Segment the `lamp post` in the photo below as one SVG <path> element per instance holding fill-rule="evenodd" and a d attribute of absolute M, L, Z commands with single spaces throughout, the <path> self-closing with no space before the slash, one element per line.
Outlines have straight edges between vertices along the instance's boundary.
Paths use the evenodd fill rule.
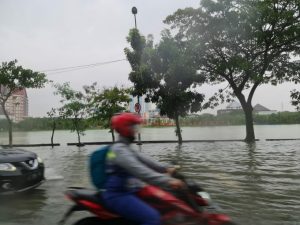
<path fill-rule="evenodd" d="M 135 108 L 137 113 L 140 115 L 140 111 L 141 109 L 139 95 L 137 95 L 137 104 Z M 136 15 L 137 13 L 138 12 L 136 7 L 132 7 L 132 10 L 131 11 L 134 16 L 135 25 L 135 29 L 137 29 Z M 141 135 L 139 131 L 138 134 L 138 143 L 136 144 L 141 145 Z"/>
<path fill-rule="evenodd" d="M 137 8 L 136 7 L 132 7 L 132 14 L 134 15 L 135 25 L 135 29 L 137 29 L 136 16 L 137 12 Z"/>

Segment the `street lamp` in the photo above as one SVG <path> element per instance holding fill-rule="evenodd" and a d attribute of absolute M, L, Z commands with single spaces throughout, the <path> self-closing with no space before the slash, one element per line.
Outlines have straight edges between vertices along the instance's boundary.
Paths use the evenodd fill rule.
<path fill-rule="evenodd" d="M 137 29 L 136 16 L 137 12 L 137 8 L 136 7 L 132 7 L 132 14 L 134 15 L 135 23 L 135 29 Z"/>
<path fill-rule="evenodd" d="M 136 107 L 136 111 L 140 116 L 140 111 L 141 109 L 139 95 L 137 95 L 137 103 L 135 109 Z M 137 13 L 138 12 L 136 7 L 132 7 L 132 10 L 131 11 L 134 16 L 135 24 L 135 29 L 137 29 L 136 15 Z M 139 131 L 138 134 L 138 145 L 141 145 L 141 135 Z"/>

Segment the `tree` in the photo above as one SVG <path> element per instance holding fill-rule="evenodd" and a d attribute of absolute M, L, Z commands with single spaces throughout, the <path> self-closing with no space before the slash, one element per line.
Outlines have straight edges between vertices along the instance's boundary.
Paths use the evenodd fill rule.
<path fill-rule="evenodd" d="M 96 89 L 96 83 L 92 84 L 94 85 L 89 86 L 85 86 L 84 88 L 87 94 L 87 98 L 89 103 L 90 114 L 94 121 L 99 121 L 104 128 L 109 128 L 112 135 L 113 143 L 115 140 L 114 130 L 111 128 L 110 123 L 111 117 L 115 114 L 126 110 L 127 106 L 130 101 L 129 93 L 129 89 L 123 87 L 119 87 L 115 86 L 110 88 L 104 88 L 101 90 Z"/>
<path fill-rule="evenodd" d="M 295 90 L 293 90 L 292 92 L 291 90 L 292 105 L 295 106 L 296 106 L 297 111 L 300 111 L 300 92 Z"/>
<path fill-rule="evenodd" d="M 294 56 L 298 55 L 300 51 L 300 29 L 299 0 L 283 1 L 263 0 L 265 1 L 253 0 L 254 1 L 242 0 L 235 1 L 227 0 L 202 0 L 199 9 L 187 8 L 176 12 L 164 21 L 176 29 L 176 38 L 181 41 L 190 45 L 190 53 L 201 74 L 207 76 L 207 81 L 213 84 L 224 82 L 228 82 L 232 92 L 239 100 L 245 114 L 246 126 L 246 134 L 245 141 L 251 142 L 255 140 L 252 110 L 252 99 L 256 90 L 260 85 L 269 83 L 275 85 L 299 74 L 299 65 L 292 60 Z"/>
<path fill-rule="evenodd" d="M 131 44 L 132 50 L 125 48 L 124 51 L 129 62 L 131 66 L 132 70 L 129 75 L 129 79 L 134 85 L 132 92 L 132 96 L 141 96 L 147 93 L 148 88 L 155 88 L 158 84 L 159 81 L 151 71 L 150 67 L 145 62 L 144 58 L 146 54 L 147 49 L 151 49 L 153 44 L 151 35 L 148 36 L 148 40 L 147 43 L 144 36 L 140 35 L 138 29 L 131 29 L 127 38 L 127 41 Z"/>
<path fill-rule="evenodd" d="M 161 115 L 165 115 L 174 120 L 176 125 L 176 129 L 175 132 L 180 145 L 182 142 L 182 136 L 179 121 L 179 117 L 184 117 L 189 113 L 198 112 L 201 108 L 201 104 L 204 99 L 204 95 L 197 92 L 196 88 L 198 84 L 203 83 L 205 79 L 201 75 L 197 74 L 196 68 L 193 65 L 191 58 L 186 53 L 185 45 L 182 45 L 173 38 L 168 30 L 165 30 L 162 34 L 162 39 L 152 52 L 152 54 L 148 54 L 148 60 L 145 56 L 145 61 L 149 64 L 149 68 L 151 68 L 151 72 L 156 79 L 156 86 L 149 86 L 145 85 L 147 89 L 147 95 L 148 99 L 157 104 Z"/>
<path fill-rule="evenodd" d="M 143 57 L 145 52 L 145 48 L 149 47 L 148 44 L 152 44 L 151 40 L 153 39 L 151 35 L 148 36 L 148 43 L 146 43 L 145 37 L 140 34 L 138 29 L 131 29 L 127 38 L 128 43 L 130 43 L 132 50 L 128 48 L 124 49 L 125 54 L 131 66 L 132 70 L 129 75 L 129 79 L 134 85 L 134 86 L 131 92 L 132 96 L 137 96 L 137 103 L 140 104 L 140 99 L 139 97 L 143 95 L 147 92 L 147 88 L 150 87 L 154 88 L 159 84 L 157 83 L 158 79 L 153 78 L 153 74 L 147 64 L 144 63 Z M 140 132 L 138 135 L 138 141 L 140 141 Z"/>
<path fill-rule="evenodd" d="M 296 106 L 297 111 L 300 111 L 300 91 L 298 91 L 294 89 L 290 93 L 290 97 L 291 95 L 292 100 L 291 102 L 293 106 Z M 295 84 L 299 84 L 300 82 L 300 73 L 298 73 L 298 76 L 293 76 L 292 80 Z M 299 67 L 300 65 L 300 60 L 296 61 L 296 63 L 297 63 Z"/>
<path fill-rule="evenodd" d="M 60 102 L 64 105 L 58 109 L 60 113 L 60 117 L 64 119 L 69 119 L 72 121 L 72 125 L 71 132 L 75 131 L 77 133 L 78 145 L 78 146 L 82 146 L 83 144 L 81 142 L 80 137 L 85 134 L 84 133 L 84 132 L 87 127 L 86 121 L 84 119 L 86 118 L 87 114 L 87 103 L 86 98 L 82 92 L 78 91 L 76 91 L 71 88 L 69 83 L 65 83 L 61 85 L 59 84 L 55 84 L 54 86 L 57 90 L 53 93 L 56 95 L 60 95 L 62 99 Z"/>
<path fill-rule="evenodd" d="M 42 88 L 47 81 L 45 74 L 33 71 L 29 69 L 25 69 L 21 66 L 17 66 L 17 60 L 7 62 L 2 62 L 2 65 L 0 67 L 0 105 L 8 122 L 9 126 L 9 144 L 11 147 L 13 142 L 12 131 L 12 121 L 10 117 L 9 113 L 6 108 L 6 104 L 8 100 L 13 94 L 15 92 L 22 89 L 27 88 Z"/>
<path fill-rule="evenodd" d="M 57 125 L 57 120 L 59 119 L 59 115 L 61 112 L 57 109 L 53 108 L 48 112 L 47 113 L 48 116 L 51 120 L 52 131 L 51 140 L 52 149 L 54 145 L 53 141 L 54 137 L 54 133 L 56 129 Z"/>

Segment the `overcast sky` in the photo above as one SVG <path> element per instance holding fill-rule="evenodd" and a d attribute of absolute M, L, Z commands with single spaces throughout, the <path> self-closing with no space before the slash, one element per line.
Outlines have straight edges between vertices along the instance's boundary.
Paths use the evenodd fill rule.
<path fill-rule="evenodd" d="M 131 7 L 136 6 L 138 10 L 137 19 L 137 25 L 143 35 L 152 34 L 157 42 L 160 37 L 160 31 L 167 27 L 162 21 L 179 8 L 196 7 L 200 4 L 198 0 L 81 0 L 0 0 L 0 62 L 16 59 L 24 67 L 39 71 L 104 62 L 121 59 L 125 59 L 123 48 L 128 46 L 126 39 L 129 29 L 134 28 L 134 18 L 131 12 Z M 74 89 L 80 90 L 82 86 L 96 82 L 101 86 L 125 85 L 129 87 L 128 75 L 131 68 L 126 60 L 114 63 L 91 68 L 63 73 L 48 73 L 47 78 L 57 83 L 69 81 Z M 275 87 L 266 85 L 258 88 L 253 100 L 253 104 L 259 103 L 273 110 L 285 110 L 294 111 L 294 107 L 290 105 L 289 91 L 296 86 L 291 84 L 286 84 Z M 48 86 L 44 89 L 28 90 L 29 102 L 29 116 L 46 116 L 46 112 L 52 108 L 59 106 L 59 98 L 53 95 L 54 88 Z M 205 86 L 201 89 L 208 97 L 215 91 L 216 87 Z"/>

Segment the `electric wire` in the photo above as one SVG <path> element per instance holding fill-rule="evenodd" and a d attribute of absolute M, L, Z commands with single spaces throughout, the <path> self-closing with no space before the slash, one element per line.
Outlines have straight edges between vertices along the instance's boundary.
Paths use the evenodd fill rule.
<path fill-rule="evenodd" d="M 42 70 L 39 72 L 46 73 L 49 75 L 62 73 L 74 71 L 84 69 L 92 68 L 104 65 L 115 63 L 127 60 L 128 59 L 118 59 L 120 60 L 115 60 L 103 62 L 96 63 L 83 65 L 74 66 L 66 67 L 57 68 L 53 69 Z"/>

